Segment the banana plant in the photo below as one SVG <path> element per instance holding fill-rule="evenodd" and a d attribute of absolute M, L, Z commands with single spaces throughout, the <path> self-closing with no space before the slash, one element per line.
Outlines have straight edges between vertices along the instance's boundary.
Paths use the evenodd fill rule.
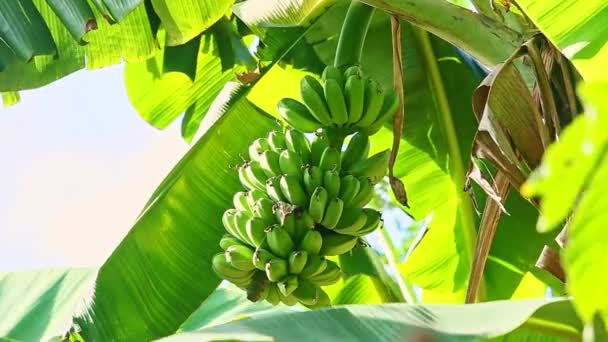
<path fill-rule="evenodd" d="M 129 0 L 66 1 L 17 0 L 0 4 L 0 86 L 5 106 L 18 103 L 20 91 L 42 86 L 83 68 L 98 68 L 125 61 L 125 86 L 133 107 L 152 126 L 162 130 L 183 114 L 181 136 L 193 146 L 152 194 L 128 235 L 99 269 L 0 273 L 0 315 L 0 336 L 12 340 L 215 340 L 436 339 L 440 340 L 529 339 L 580 340 L 584 337 L 605 338 L 608 306 L 596 284 L 603 284 L 602 225 L 604 156 L 608 138 L 605 128 L 606 59 L 608 6 L 600 0 L 554 4 L 547 0 L 455 1 L 439 0 L 287 1 Z M 408 232 L 407 249 L 395 246 L 380 212 L 389 207 L 417 223 L 401 229 Z"/>

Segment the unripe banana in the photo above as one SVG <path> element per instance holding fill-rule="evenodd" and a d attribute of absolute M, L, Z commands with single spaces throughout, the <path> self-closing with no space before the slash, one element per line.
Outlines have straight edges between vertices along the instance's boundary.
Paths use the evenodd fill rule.
<path fill-rule="evenodd" d="M 268 178 L 279 175 L 282 173 L 279 162 L 279 153 L 272 150 L 267 150 L 260 154 L 259 159 L 258 159 L 261 167 L 265 174 Z"/>
<path fill-rule="evenodd" d="M 271 148 L 270 147 L 266 138 L 257 138 L 257 139 L 253 141 L 249 148 L 249 156 L 251 160 L 258 160 L 259 155 L 264 151 L 265 151 Z"/>
<path fill-rule="evenodd" d="M 248 202 L 247 196 L 247 192 L 236 192 L 233 197 L 233 204 L 235 208 L 235 209 L 245 211 L 251 211 L 251 209 Z"/>
<path fill-rule="evenodd" d="M 247 295 L 247 299 L 253 302 L 257 302 L 262 301 L 268 297 L 270 290 L 270 283 L 267 278 L 264 272 L 258 272 L 253 275 L 252 280 L 246 290 Z"/>
<path fill-rule="evenodd" d="M 247 172 L 248 163 L 246 163 L 238 167 L 238 171 L 239 179 L 241 183 L 246 189 L 250 190 L 254 190 L 257 188 L 256 187 L 253 182 L 249 178 Z"/>
<path fill-rule="evenodd" d="M 321 157 L 319 164 L 318 164 L 320 169 L 325 171 L 329 170 L 333 170 L 340 171 L 340 152 L 335 148 L 331 147 L 327 147 L 324 151 Z"/>
<path fill-rule="evenodd" d="M 280 258 L 269 251 L 265 249 L 261 248 L 256 248 L 256 249 L 253 255 L 252 261 L 254 265 L 258 270 L 265 271 L 265 266 L 270 260 L 278 258 Z"/>
<path fill-rule="evenodd" d="M 270 251 L 276 255 L 283 258 L 287 258 L 294 249 L 294 244 L 289 234 L 282 226 L 278 225 L 273 225 L 267 229 L 267 242 L 269 246 Z"/>
<path fill-rule="evenodd" d="M 255 269 L 252 261 L 253 257 L 253 250 L 249 247 L 242 245 L 235 245 L 226 249 L 225 253 L 226 261 L 233 267 L 240 270 L 247 271 L 251 271 Z"/>
<path fill-rule="evenodd" d="M 300 131 L 293 129 L 287 129 L 285 133 L 286 144 L 288 149 L 294 152 L 300 156 L 303 165 L 311 163 L 310 162 L 311 153 L 310 148 L 310 144 L 308 140 L 304 134 Z"/>
<path fill-rule="evenodd" d="M 333 79 L 337 81 L 340 85 L 344 84 L 344 80 L 343 73 L 337 68 L 331 65 L 328 65 L 324 70 L 321 77 L 324 82 L 325 82 L 329 79 Z"/>
<path fill-rule="evenodd" d="M 266 240 L 266 235 L 265 230 L 268 226 L 267 222 L 260 218 L 254 217 L 249 219 L 246 226 L 246 231 L 248 238 L 252 241 L 254 246 L 257 247 L 263 246 Z"/>
<path fill-rule="evenodd" d="M 286 277 L 281 281 L 277 283 L 277 286 L 280 292 L 283 296 L 287 296 L 291 295 L 298 286 L 298 277 L 295 275 L 291 275 Z"/>
<path fill-rule="evenodd" d="M 317 303 L 313 305 L 305 305 L 310 309 L 317 309 L 331 306 L 331 300 L 325 291 L 323 291 L 320 287 L 317 291 L 318 297 Z"/>
<path fill-rule="evenodd" d="M 359 66 L 357 65 L 353 65 L 345 70 L 344 73 L 344 78 L 347 79 L 353 76 L 356 76 L 363 77 L 362 72 Z"/>
<path fill-rule="evenodd" d="M 285 149 L 287 149 L 284 135 L 279 132 L 275 131 L 270 131 L 267 138 L 268 144 L 270 148 L 271 149 L 276 152 L 280 152 Z"/>
<path fill-rule="evenodd" d="M 304 170 L 303 175 L 303 181 L 308 195 L 312 195 L 316 188 L 323 185 L 323 172 L 319 167 L 315 166 L 309 166 Z"/>
<path fill-rule="evenodd" d="M 268 198 L 264 198 L 257 201 L 254 205 L 252 212 L 253 217 L 261 219 L 266 225 L 270 225 L 276 223 L 275 215 L 273 211 L 274 202 Z"/>
<path fill-rule="evenodd" d="M 327 261 L 327 266 L 324 271 L 313 276 L 307 279 L 312 283 L 318 286 L 325 286 L 333 284 L 340 280 L 342 274 L 341 270 L 337 264 L 331 261 Z"/>
<path fill-rule="evenodd" d="M 284 195 L 282 194 L 280 184 L 280 176 L 276 176 L 278 177 L 273 177 L 269 178 L 266 184 L 266 191 L 272 200 L 277 201 L 285 201 L 286 199 Z"/>
<path fill-rule="evenodd" d="M 250 245 L 254 245 L 253 241 L 251 241 L 247 233 L 247 223 L 249 220 L 249 212 L 243 211 L 237 211 L 233 217 L 234 226 L 238 235 L 235 235 L 243 241 Z"/>
<path fill-rule="evenodd" d="M 294 214 L 292 213 L 288 213 L 290 214 L 285 215 L 283 219 L 281 224 L 284 230 L 285 229 L 292 238 L 293 242 L 296 230 L 296 218 Z"/>
<path fill-rule="evenodd" d="M 224 234 L 221 239 L 219 244 L 222 249 L 225 250 L 231 246 L 238 245 L 243 245 L 243 242 L 242 242 L 237 238 L 231 234 Z"/>
<path fill-rule="evenodd" d="M 315 224 L 314 220 L 310 214 L 307 210 L 305 210 L 300 213 L 299 221 L 297 222 L 302 222 L 302 226 L 306 229 L 309 230 L 314 228 Z"/>
<path fill-rule="evenodd" d="M 302 170 L 303 162 L 299 155 L 295 152 L 289 150 L 285 150 L 280 153 L 279 158 L 279 163 L 282 174 L 298 176 L 299 178 L 302 174 Z"/>
<path fill-rule="evenodd" d="M 301 278 L 306 279 L 313 276 L 321 273 L 324 271 L 328 264 L 327 260 L 323 257 L 318 255 L 309 255 L 308 260 L 306 265 L 302 271 L 299 275 Z"/>
<path fill-rule="evenodd" d="M 222 217 L 222 221 L 223 225 L 228 232 L 232 235 L 236 237 L 240 240 L 246 243 L 248 243 L 248 239 L 243 236 L 241 236 L 239 231 L 237 228 L 236 224 L 235 217 L 238 212 L 236 209 L 229 209 L 224 212 L 224 213 Z"/>
<path fill-rule="evenodd" d="M 248 277 L 254 273 L 250 271 L 245 271 L 235 268 L 226 261 L 225 253 L 218 253 L 213 257 L 212 262 L 212 268 L 216 274 L 222 278 L 226 279 L 230 278 L 237 279 L 243 279 Z"/>
<path fill-rule="evenodd" d="M 321 85 L 315 78 L 307 75 L 300 81 L 300 94 L 304 103 L 314 118 L 324 126 L 330 126 L 333 124 L 327 104 L 324 97 L 323 87 Z"/>
<path fill-rule="evenodd" d="M 338 196 L 340 192 L 341 180 L 340 176 L 338 172 L 334 170 L 329 170 L 324 173 L 323 185 L 327 192 L 329 198 L 333 198 Z"/>
<path fill-rule="evenodd" d="M 352 136 L 345 151 L 342 153 L 341 160 L 341 167 L 346 170 L 347 170 L 354 164 L 358 162 L 367 158 L 369 152 L 370 146 L 369 140 L 368 136 L 362 133 L 358 132 Z"/>
<path fill-rule="evenodd" d="M 281 281 L 288 273 L 288 265 L 286 260 L 282 259 L 272 259 L 266 264 L 265 269 L 267 277 L 270 281 L 275 282 Z"/>
<path fill-rule="evenodd" d="M 365 208 L 364 211 L 366 215 L 366 221 L 363 227 L 360 228 L 356 233 L 356 235 L 361 236 L 368 234 L 374 231 L 378 226 L 381 220 L 381 213 L 375 210 L 369 208 Z"/>
<path fill-rule="evenodd" d="M 386 174 L 388 170 L 388 163 L 390 156 L 391 151 L 387 149 L 376 154 L 365 160 L 359 162 L 353 165 L 348 171 L 348 172 L 357 177 L 367 177 L 374 184 L 378 183 Z"/>
<path fill-rule="evenodd" d="M 304 236 L 300 242 L 299 249 L 307 252 L 309 256 L 312 255 L 319 254 L 322 247 L 323 242 L 323 238 L 319 231 L 315 230 L 309 230 Z"/>
<path fill-rule="evenodd" d="M 289 266 L 289 272 L 292 274 L 300 274 L 306 265 L 308 257 L 308 253 L 305 251 L 293 251 L 290 255 L 288 260 Z"/>
<path fill-rule="evenodd" d="M 340 191 L 339 197 L 343 200 L 345 209 L 352 207 L 352 202 L 359 192 L 360 184 L 358 179 L 352 175 L 347 175 L 341 178 Z"/>
<path fill-rule="evenodd" d="M 323 131 L 315 133 L 313 137 L 311 144 L 311 161 L 312 165 L 319 165 L 321 161 L 322 156 L 326 148 L 330 146 L 327 134 Z"/>
<path fill-rule="evenodd" d="M 353 249 L 356 244 L 358 240 L 358 237 L 351 236 L 334 233 L 331 233 L 323 236 L 323 242 L 320 254 L 328 256 L 336 256 L 347 252 Z"/>
<path fill-rule="evenodd" d="M 256 190 L 251 190 L 246 192 L 248 204 L 251 209 L 255 206 L 256 202 L 261 199 L 269 199 L 265 191 L 265 188 L 264 190 L 254 189 Z"/>
<path fill-rule="evenodd" d="M 353 75 L 348 77 L 345 86 L 345 96 L 348 109 L 348 123 L 353 124 L 357 122 L 361 119 L 363 113 L 364 101 L 365 81 L 358 75 Z"/>
<path fill-rule="evenodd" d="M 322 127 L 322 124 L 316 119 L 305 105 L 294 99 L 288 98 L 283 98 L 278 103 L 278 111 L 281 117 L 291 126 L 303 132 L 312 133 Z"/>
<path fill-rule="evenodd" d="M 300 177 L 293 175 L 282 175 L 280 181 L 280 185 L 281 191 L 288 201 L 289 202 L 299 207 L 305 207 L 308 203 L 308 196 L 306 192 L 300 183 Z"/>
<path fill-rule="evenodd" d="M 280 297 L 279 291 L 276 285 L 276 283 L 271 283 L 269 286 L 269 291 L 265 301 L 267 301 L 271 304 L 275 306 L 279 304 L 281 300 Z"/>
<path fill-rule="evenodd" d="M 365 93 L 364 108 L 364 112 L 361 118 L 356 125 L 359 127 L 364 128 L 369 126 L 375 122 L 379 115 L 381 110 L 384 99 L 384 92 L 381 85 L 376 81 L 372 80 L 368 80 L 366 84 Z"/>
<path fill-rule="evenodd" d="M 279 292 L 280 298 L 282 303 L 288 306 L 293 306 L 297 304 L 298 304 L 298 302 L 297 298 L 294 297 L 293 294 L 288 296 L 284 296 Z"/>
<path fill-rule="evenodd" d="M 247 177 L 251 183 L 256 189 L 261 190 L 265 190 L 265 185 L 268 178 L 261 167 L 259 162 L 255 161 L 250 161 L 245 164 L 245 170 Z"/>
<path fill-rule="evenodd" d="M 332 79 L 325 80 L 324 89 L 324 93 L 326 102 L 327 102 L 331 117 L 333 122 L 339 127 L 343 125 L 348 122 L 348 114 L 345 101 L 344 95 L 342 90 L 342 86 L 336 80 Z"/>
<path fill-rule="evenodd" d="M 399 107 L 400 103 L 398 95 L 393 91 L 391 91 L 386 94 L 382 108 L 378 117 L 374 123 L 366 127 L 361 127 L 361 131 L 366 134 L 370 136 L 374 134 L 381 129 L 389 118 L 393 117 L 395 113 Z"/>
<path fill-rule="evenodd" d="M 315 190 L 310 198 L 310 201 L 308 210 L 313 219 L 315 223 L 320 223 L 323 219 L 329 198 L 328 192 L 324 188 L 319 186 Z"/>
<path fill-rule="evenodd" d="M 352 201 L 350 207 L 364 207 L 372 198 L 374 194 L 374 189 L 373 185 L 370 180 L 366 177 L 359 177 L 359 192 Z"/>
<path fill-rule="evenodd" d="M 357 232 L 361 229 L 366 225 L 367 216 L 365 211 L 360 208 L 351 208 L 349 209 L 344 209 L 340 220 L 334 229 L 337 233 L 345 235 L 357 235 Z"/>
<path fill-rule="evenodd" d="M 303 217 L 302 215 L 296 218 L 295 227 L 295 231 L 293 235 L 292 236 L 294 243 L 299 244 L 299 243 L 306 233 L 310 230 L 314 228 L 314 221 L 312 221 L 312 219 L 309 214 L 307 214 L 305 210 L 304 213 L 306 213 L 307 218 Z M 312 226 L 309 226 L 309 221 L 312 222 Z"/>
<path fill-rule="evenodd" d="M 319 301 L 318 287 L 310 282 L 306 281 L 302 281 L 297 288 L 293 292 L 293 296 L 301 303 L 305 305 L 314 305 Z"/>
<path fill-rule="evenodd" d="M 329 201 L 322 220 L 321 223 L 325 228 L 332 229 L 335 227 L 340 219 L 343 209 L 343 201 L 339 198 L 335 197 L 330 200 Z M 324 239 L 325 241 L 325 236 Z"/>

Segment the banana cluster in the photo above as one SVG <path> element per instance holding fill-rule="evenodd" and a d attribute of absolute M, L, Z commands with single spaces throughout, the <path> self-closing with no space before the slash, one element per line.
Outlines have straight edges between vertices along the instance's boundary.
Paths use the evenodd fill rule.
<path fill-rule="evenodd" d="M 283 133 L 272 131 L 266 137 L 256 139 L 249 148 L 249 160 L 238 168 L 239 180 L 247 190 L 235 194 L 233 200 L 234 208 L 228 209 L 223 216 L 223 224 L 228 233 L 219 242 L 224 252 L 213 258 L 213 269 L 221 277 L 246 290 L 248 299 L 252 301 L 266 300 L 274 305 L 282 302 L 288 305 L 299 303 L 309 307 L 322 307 L 330 304 L 330 299 L 321 287 L 335 283 L 341 278 L 341 270 L 338 264 L 325 257 L 345 254 L 355 247 L 362 236 L 375 230 L 381 221 L 380 212 L 364 207 L 371 199 L 374 193 L 373 186 L 385 176 L 389 157 L 388 150 L 369 157 L 369 137 L 361 132 L 353 135 L 344 151 L 330 143 L 326 131 L 316 132 L 310 141 L 300 130 L 288 129 Z"/>
<path fill-rule="evenodd" d="M 323 84 L 311 76 L 306 76 L 301 80 L 300 93 L 303 103 L 291 98 L 285 98 L 279 101 L 278 106 L 279 114 L 289 125 L 303 132 L 311 133 L 321 128 L 333 128 L 341 130 L 348 134 L 358 131 L 370 136 L 377 132 L 383 125 L 396 111 L 399 105 L 399 99 L 395 92 L 391 90 L 385 92 L 381 84 L 374 80 L 363 76 L 358 66 L 352 66 L 343 73 L 338 69 L 332 66 L 327 66 L 322 75 Z"/>

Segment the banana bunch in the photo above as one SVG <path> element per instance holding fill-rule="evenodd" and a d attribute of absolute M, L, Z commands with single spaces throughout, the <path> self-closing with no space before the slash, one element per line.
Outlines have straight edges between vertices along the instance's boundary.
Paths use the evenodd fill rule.
<path fill-rule="evenodd" d="M 289 128 L 283 133 L 272 131 L 265 137 L 256 139 L 249 147 L 249 159 L 238 168 L 239 179 L 246 191 L 237 192 L 232 199 L 234 207 L 225 211 L 221 221 L 227 232 L 219 243 L 224 252 L 216 255 L 212 262 L 213 269 L 221 277 L 246 290 L 248 299 L 255 302 L 265 300 L 275 305 L 281 302 L 288 305 L 301 304 L 310 307 L 330 306 L 330 299 L 321 287 L 335 283 L 341 279 L 342 273 L 338 264 L 325 258 L 346 253 L 355 248 L 361 237 L 377 229 L 381 220 L 380 212 L 365 207 L 374 194 L 373 186 L 386 175 L 389 150 L 368 157 L 370 146 L 368 135 L 361 133 L 354 134 L 345 149 L 330 144 L 326 131 L 317 132 L 310 140 L 302 131 Z"/>
<path fill-rule="evenodd" d="M 291 98 L 285 98 L 279 101 L 278 110 L 282 118 L 291 126 L 303 132 L 310 133 L 314 132 L 321 128 L 336 128 L 348 134 L 358 131 L 370 136 L 380 130 L 386 121 L 394 115 L 399 105 L 399 98 L 393 90 L 385 91 L 380 83 L 370 78 L 365 78 L 358 66 L 351 66 L 343 73 L 338 69 L 332 66 L 327 66 L 322 75 L 322 84 L 316 79 L 310 76 L 306 76 L 301 80 L 300 89 L 301 102 Z"/>

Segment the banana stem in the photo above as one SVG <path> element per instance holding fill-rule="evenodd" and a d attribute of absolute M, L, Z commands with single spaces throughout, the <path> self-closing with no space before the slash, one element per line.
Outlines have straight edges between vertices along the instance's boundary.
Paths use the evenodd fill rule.
<path fill-rule="evenodd" d="M 375 8 L 357 1 L 352 1 L 347 13 L 341 30 L 334 62 L 334 66 L 341 68 L 345 66 L 360 64 L 365 39 Z"/>

